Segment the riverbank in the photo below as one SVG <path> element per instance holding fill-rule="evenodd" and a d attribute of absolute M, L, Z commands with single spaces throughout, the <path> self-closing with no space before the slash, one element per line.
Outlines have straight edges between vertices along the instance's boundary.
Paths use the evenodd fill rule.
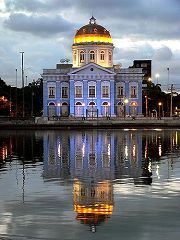
<path fill-rule="evenodd" d="M 180 118 L 172 118 L 154 119 L 146 118 L 134 119 L 130 118 L 124 119 L 89 119 L 89 120 L 78 118 L 80 119 L 71 119 L 67 118 L 55 120 L 50 120 L 39 118 L 35 118 L 37 119 L 25 120 L 12 120 L 12 119 L 4 121 L 0 121 L 0 129 L 8 130 L 13 129 L 20 129 L 24 130 L 33 129 L 37 130 L 56 129 L 85 129 L 96 128 L 100 129 L 113 128 L 117 129 L 128 128 L 180 128 Z"/>

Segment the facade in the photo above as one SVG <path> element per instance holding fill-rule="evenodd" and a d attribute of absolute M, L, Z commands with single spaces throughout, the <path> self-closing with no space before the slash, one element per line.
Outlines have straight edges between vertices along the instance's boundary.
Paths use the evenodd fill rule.
<path fill-rule="evenodd" d="M 148 80 L 152 78 L 152 65 L 151 60 L 134 60 L 133 62 L 133 66 L 131 67 L 136 68 L 137 68 L 141 67 L 142 69 L 143 75 L 144 73 L 143 79 L 143 83 L 147 83 Z"/>
<path fill-rule="evenodd" d="M 118 65 L 113 65 L 113 53 L 114 47 L 110 33 L 110 32 L 100 25 L 96 24 L 96 20 L 93 16 L 87 25 L 80 28 L 76 33 L 74 38 L 74 42 L 72 46 L 72 64 L 57 64 L 55 69 L 44 69 L 42 74 L 43 80 L 43 113 L 44 117 L 85 117 L 90 119 L 100 117 L 125 117 L 126 115 L 137 116 L 142 114 L 142 79 L 143 77 L 142 68 L 132 67 L 126 68 L 122 68 Z"/>

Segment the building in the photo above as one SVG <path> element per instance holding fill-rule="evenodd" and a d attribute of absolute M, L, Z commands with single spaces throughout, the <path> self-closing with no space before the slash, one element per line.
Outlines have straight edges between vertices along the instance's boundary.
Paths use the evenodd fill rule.
<path fill-rule="evenodd" d="M 142 71 L 144 75 L 143 78 L 143 83 L 147 83 L 147 80 L 148 82 L 151 78 L 152 80 L 152 67 L 151 60 L 134 60 L 133 62 L 133 66 L 131 67 L 136 68 L 142 68 Z"/>
<path fill-rule="evenodd" d="M 121 65 L 113 65 L 113 53 L 114 47 L 110 33 L 110 32 L 100 25 L 96 24 L 96 20 L 93 16 L 87 25 L 80 28 L 76 33 L 74 38 L 74 42 L 72 46 L 72 64 L 65 63 L 57 64 L 55 69 L 44 69 L 42 74 L 43 80 L 43 116 L 46 117 L 85 117 L 90 119 L 100 117 L 124 117 L 127 115 L 135 116 L 142 115 L 142 76 L 143 78 L 142 68 L 133 67 L 127 68 L 121 68 Z"/>

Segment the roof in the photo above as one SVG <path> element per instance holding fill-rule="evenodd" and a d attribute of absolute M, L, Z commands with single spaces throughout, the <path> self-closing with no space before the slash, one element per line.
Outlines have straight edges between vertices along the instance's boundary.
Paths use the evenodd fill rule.
<path fill-rule="evenodd" d="M 99 42 L 99 41 L 103 42 L 112 43 L 112 39 L 110 33 L 107 29 L 102 26 L 97 24 L 96 21 L 96 19 L 92 16 L 88 24 L 82 27 L 78 30 L 77 31 L 74 38 L 74 43 L 85 42 Z M 96 39 L 92 40 L 92 38 L 93 37 Z M 83 37 L 83 41 L 82 39 Z"/>

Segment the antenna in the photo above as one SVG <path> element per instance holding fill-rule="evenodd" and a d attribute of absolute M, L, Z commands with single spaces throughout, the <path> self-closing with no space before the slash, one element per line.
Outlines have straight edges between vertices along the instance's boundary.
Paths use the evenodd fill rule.
<path fill-rule="evenodd" d="M 65 62 L 69 63 L 70 61 L 71 60 L 67 58 L 66 57 Z"/>
<path fill-rule="evenodd" d="M 63 63 L 65 62 L 65 59 L 60 59 L 60 62 Z"/>
<path fill-rule="evenodd" d="M 70 61 L 71 60 L 67 58 L 64 58 L 60 59 L 60 62 L 63 63 L 69 63 Z"/>

